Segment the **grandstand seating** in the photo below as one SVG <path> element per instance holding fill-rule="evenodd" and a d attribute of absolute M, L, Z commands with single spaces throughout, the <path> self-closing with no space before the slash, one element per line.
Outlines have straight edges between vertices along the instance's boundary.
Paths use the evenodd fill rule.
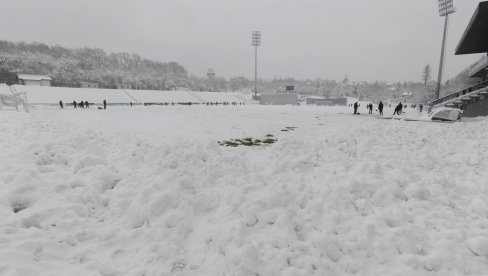
<path fill-rule="evenodd" d="M 464 111 L 464 116 L 469 117 L 484 116 L 488 115 L 488 81 L 483 81 L 473 86 L 469 87 L 455 93 L 450 94 L 434 101 L 430 104 L 433 108 L 445 106 L 446 107 L 456 108 L 460 109 Z"/>
<path fill-rule="evenodd" d="M 464 88 L 463 90 L 453 93 L 450 94 L 433 101 L 430 105 L 434 107 L 441 106 L 449 105 L 458 102 L 463 98 L 467 98 L 471 95 L 478 95 L 480 91 L 485 89 L 488 85 L 488 81 L 484 81 L 472 86 Z"/>

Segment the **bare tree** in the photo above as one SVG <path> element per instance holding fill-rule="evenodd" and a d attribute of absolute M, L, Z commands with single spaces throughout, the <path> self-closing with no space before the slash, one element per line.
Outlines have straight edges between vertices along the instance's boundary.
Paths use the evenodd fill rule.
<path fill-rule="evenodd" d="M 140 55 L 136 54 L 132 54 L 130 59 L 131 61 L 131 68 L 139 69 L 142 63 L 142 59 Z"/>
<path fill-rule="evenodd" d="M 424 87 L 424 91 L 423 96 L 421 100 L 424 103 L 429 103 L 435 100 L 435 96 L 436 84 L 435 82 L 430 82 Z"/>
<path fill-rule="evenodd" d="M 105 66 L 107 63 L 107 55 L 104 50 L 103 50 L 99 48 L 95 48 L 94 50 L 93 48 L 93 52 L 95 60 L 98 66 L 101 67 Z"/>
<path fill-rule="evenodd" d="M 79 66 L 84 70 L 91 69 L 92 67 L 92 63 L 90 59 L 90 52 L 91 50 L 87 47 L 83 47 L 85 48 L 76 49 L 75 51 L 75 55 L 79 62 Z"/>
<path fill-rule="evenodd" d="M 329 98 L 334 95 L 338 87 L 338 84 L 334 81 L 327 81 L 327 80 L 322 82 L 320 88 L 319 86 L 319 91 L 323 92 L 321 93 L 325 98 Z"/>
<path fill-rule="evenodd" d="M 117 54 L 117 56 L 118 62 L 122 69 L 130 70 L 132 68 L 132 64 L 131 55 L 127 53 L 123 52 L 121 52 Z"/>
<path fill-rule="evenodd" d="M 427 64 L 424 68 L 422 76 L 422 80 L 424 81 L 424 86 L 427 86 L 427 83 L 430 81 L 431 77 L 431 68 L 430 64 Z"/>
<path fill-rule="evenodd" d="M 8 66 L 6 66 L 9 59 L 7 58 L 9 57 L 1 56 L 0 59 L 0 68 L 6 67 Z"/>

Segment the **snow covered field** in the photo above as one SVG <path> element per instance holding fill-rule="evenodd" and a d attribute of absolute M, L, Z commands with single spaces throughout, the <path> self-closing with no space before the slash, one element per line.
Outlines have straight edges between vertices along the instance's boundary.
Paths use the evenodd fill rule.
<path fill-rule="evenodd" d="M 178 91 L 133 90 L 127 89 L 121 90 L 115 89 L 81 88 L 53 87 L 27 86 L 19 85 L 15 85 L 9 88 L 8 86 L 0 84 L 0 94 L 10 95 L 14 92 L 26 92 L 29 104 L 40 105 L 52 105 L 57 106 L 60 100 L 64 103 L 68 103 L 84 101 L 88 101 L 93 104 L 101 105 L 104 100 L 111 104 L 122 104 L 129 105 L 130 102 L 137 103 L 186 103 L 190 102 L 195 103 L 218 102 L 250 102 L 250 96 L 232 92 L 202 92 Z"/>
<path fill-rule="evenodd" d="M 381 120 L 365 115 L 353 116 L 350 109 L 302 106 L 248 106 L 127 108 L 100 110 L 35 110 L 30 114 L 5 111 L 0 113 L 0 275 L 12 276 L 39 275 L 261 275 L 486 275 L 488 270 L 488 119 L 481 119 L 450 124 Z M 270 134 L 279 139 L 271 146 L 226 148 L 218 145 L 218 140 L 250 137 L 262 139 Z M 295 130 L 281 131 L 294 126 Z"/>

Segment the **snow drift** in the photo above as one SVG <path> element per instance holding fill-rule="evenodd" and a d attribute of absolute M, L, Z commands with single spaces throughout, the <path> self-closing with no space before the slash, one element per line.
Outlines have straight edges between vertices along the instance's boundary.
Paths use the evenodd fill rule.
<path fill-rule="evenodd" d="M 191 108 L 97 111 L 37 111 L 32 114 L 1 112 L 0 193 L 0 275 L 351 275 L 485 275 L 488 270 L 488 209 L 487 205 L 488 121 L 447 124 L 377 120 L 370 117 L 336 115 L 334 109 L 303 107 L 245 107 L 239 108 Z M 278 136 L 278 142 L 272 146 L 256 148 L 226 148 L 218 146 L 217 139 L 269 134 Z M 282 127 L 297 127 L 295 131 L 281 132 Z M 121 122 L 126 115 L 134 120 Z"/>

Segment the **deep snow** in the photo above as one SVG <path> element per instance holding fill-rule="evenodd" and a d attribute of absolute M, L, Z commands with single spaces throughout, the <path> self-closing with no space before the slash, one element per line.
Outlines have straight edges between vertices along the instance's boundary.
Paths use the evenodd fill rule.
<path fill-rule="evenodd" d="M 0 113 L 0 218 L 0 275 L 355 275 L 486 275 L 488 268 L 488 142 L 488 119 L 481 119 L 449 124 L 379 120 L 371 116 L 352 116 L 349 109 L 305 106 L 264 107 L 259 106 L 123 108 L 105 110 L 35 110 L 30 114 L 5 111 Z M 221 148 L 216 141 L 232 138 L 261 138 L 272 133 L 279 141 L 268 147 Z M 298 127 L 293 131 L 281 131 L 287 127 Z"/>

